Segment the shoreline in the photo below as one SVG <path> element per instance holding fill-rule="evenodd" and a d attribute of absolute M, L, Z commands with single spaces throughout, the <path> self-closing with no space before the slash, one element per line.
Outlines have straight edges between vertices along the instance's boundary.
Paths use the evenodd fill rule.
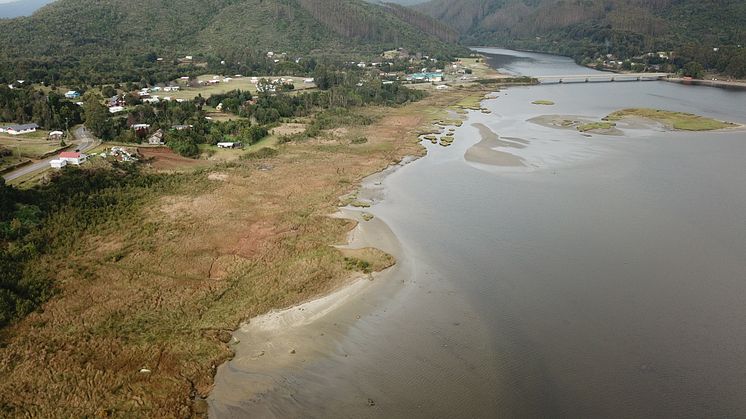
<path fill-rule="evenodd" d="M 395 263 L 381 271 L 364 274 L 353 274 L 348 279 L 328 293 L 286 308 L 276 309 L 244 321 L 232 334 L 233 357 L 218 367 L 213 386 L 207 398 L 209 416 L 231 417 L 247 414 L 245 403 L 249 400 L 261 399 L 262 395 L 278 388 L 279 384 L 270 379 L 271 372 L 287 369 L 320 358 L 334 351 L 335 344 L 345 337 L 357 320 L 369 314 L 371 308 L 365 305 L 366 297 L 375 291 L 374 298 L 389 298 L 402 289 L 403 282 L 390 281 L 392 277 L 407 272 L 407 259 L 396 234 L 384 221 L 377 217 L 366 221 L 363 217 L 367 210 L 347 205 L 328 217 L 356 221 L 356 225 L 347 235 L 345 244 L 332 246 L 341 249 L 354 249 L 373 248 L 381 250 L 394 257 Z M 380 185 L 383 179 L 416 159 L 406 155 L 400 163 L 388 167 L 365 178 L 358 192 L 368 197 L 376 196 L 375 201 L 382 201 Z M 252 415 L 265 415 L 271 413 L 260 406 L 253 406 Z M 332 334 L 326 327 L 331 321 L 336 327 Z M 245 380 L 248 373 L 253 380 Z"/>
<path fill-rule="evenodd" d="M 391 295 L 401 289 L 402 282 L 386 281 L 396 274 L 408 269 L 406 257 L 395 233 L 385 222 L 377 217 L 367 220 L 363 218 L 369 207 L 360 208 L 350 204 L 338 207 L 338 211 L 328 217 L 356 221 L 355 227 L 348 232 L 345 243 L 333 246 L 340 249 L 357 249 L 369 247 L 385 252 L 394 257 L 394 264 L 380 271 L 365 275 L 353 274 L 329 291 L 286 308 L 273 309 L 268 312 L 246 319 L 233 331 L 231 342 L 233 355 L 217 367 L 211 390 L 203 400 L 208 403 L 209 416 L 219 415 L 244 414 L 243 410 L 233 411 L 237 404 L 255 396 L 259 397 L 273 386 L 267 381 L 249 384 L 244 380 L 240 380 L 241 386 L 234 383 L 230 375 L 235 374 L 245 377 L 245 373 L 236 373 L 236 366 L 255 361 L 251 366 L 263 372 L 286 368 L 290 365 L 310 361 L 314 355 L 323 357 L 325 344 L 327 349 L 334 341 L 319 345 L 313 332 L 318 323 L 329 317 L 349 309 L 352 302 L 364 295 L 369 295 L 374 287 L 384 288 L 384 293 L 376 293 L 375 298 Z M 385 190 L 382 185 L 384 179 L 412 162 L 427 156 L 427 149 L 423 144 L 424 139 L 418 138 L 417 143 L 421 153 L 416 155 L 405 155 L 397 162 L 364 177 L 354 191 L 339 198 L 352 196 L 360 198 L 372 206 L 385 199 Z M 468 91 L 458 97 L 460 102 L 477 95 L 479 104 L 488 99 L 487 94 L 500 88 L 478 86 L 474 91 Z M 457 102 L 450 106 L 439 110 L 450 117 L 460 119 L 466 115 L 457 114 L 453 107 L 460 107 Z M 258 336 L 264 338 L 273 338 L 260 344 L 242 345 L 243 341 Z M 442 118 L 433 117 L 424 125 L 438 127 Z M 304 358 L 298 356 L 301 345 L 310 355 Z M 497 76 L 502 75 L 487 65 L 487 70 Z M 239 386 L 243 391 L 242 395 L 237 394 Z M 344 330 L 339 332 L 339 338 L 345 334 Z M 275 355 L 276 359 L 271 359 L 270 353 Z M 259 372 L 260 377 L 269 376 Z"/>

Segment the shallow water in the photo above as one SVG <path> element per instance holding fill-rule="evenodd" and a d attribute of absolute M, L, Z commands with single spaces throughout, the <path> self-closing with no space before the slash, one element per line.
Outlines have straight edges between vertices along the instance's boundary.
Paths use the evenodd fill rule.
<path fill-rule="evenodd" d="M 658 127 L 623 129 L 625 136 L 583 135 L 574 130 L 547 127 L 527 121 L 540 115 L 574 115 L 596 120 L 620 108 L 640 106 L 695 113 L 746 125 L 746 93 L 661 82 L 633 82 L 540 86 L 508 89 L 484 104 L 493 114 L 471 113 L 448 148 L 427 144 L 428 156 L 368 185 L 384 198 L 370 209 L 378 224 L 363 226 L 361 238 L 396 254 L 401 261 L 397 268 L 343 299 L 338 308 L 303 326 L 261 335 L 249 325 L 239 332 L 238 358 L 220 368 L 209 404 L 213 417 L 739 417 L 746 412 L 746 170 L 746 131 L 740 130 L 705 133 L 667 132 Z M 463 155 L 482 139 L 476 124 L 483 124 L 501 137 L 526 146 L 498 148 L 526 161 L 524 168 L 466 162 Z M 492 50 L 521 56 L 517 61 L 508 56 L 494 57 L 492 64 L 519 74 L 576 74 L 583 69 L 560 57 Z M 537 99 L 553 100 L 554 106 L 531 105 Z M 252 356 L 259 346 L 267 352 L 261 357 Z M 388 224 L 398 241 L 385 231 Z M 287 357 L 290 346 L 298 352 Z"/>

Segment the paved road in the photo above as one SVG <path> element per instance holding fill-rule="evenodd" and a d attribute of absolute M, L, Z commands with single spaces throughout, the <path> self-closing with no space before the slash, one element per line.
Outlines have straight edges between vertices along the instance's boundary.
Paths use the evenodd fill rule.
<path fill-rule="evenodd" d="M 73 132 L 75 139 L 72 143 L 76 146 L 70 149 L 71 151 L 75 150 L 76 151 L 84 152 L 93 148 L 99 145 L 100 141 L 93 136 L 85 127 L 79 125 Z M 16 170 L 6 173 L 3 176 L 6 181 L 10 181 L 31 173 L 41 170 L 50 168 L 50 161 L 55 159 L 58 156 L 53 156 L 46 159 L 26 165 Z"/>

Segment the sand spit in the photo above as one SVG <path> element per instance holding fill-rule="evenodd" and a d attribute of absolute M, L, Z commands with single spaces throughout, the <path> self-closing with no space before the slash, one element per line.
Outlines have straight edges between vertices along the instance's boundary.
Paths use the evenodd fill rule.
<path fill-rule="evenodd" d="M 480 123 L 476 123 L 472 125 L 479 130 L 482 140 L 468 149 L 464 156 L 466 160 L 470 162 L 497 166 L 510 167 L 525 167 L 526 163 L 522 158 L 510 153 L 504 151 L 496 150 L 497 147 L 521 149 L 526 147 L 527 141 L 518 139 L 502 139 L 487 126 Z"/>

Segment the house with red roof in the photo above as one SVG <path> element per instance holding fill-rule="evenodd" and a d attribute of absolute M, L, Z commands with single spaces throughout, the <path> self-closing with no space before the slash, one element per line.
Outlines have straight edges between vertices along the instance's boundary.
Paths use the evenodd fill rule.
<path fill-rule="evenodd" d="M 65 166 L 68 164 L 76 165 L 80 165 L 88 159 L 88 155 L 78 152 L 62 152 L 57 159 L 50 161 L 51 167 L 56 168 L 60 168 Z"/>

